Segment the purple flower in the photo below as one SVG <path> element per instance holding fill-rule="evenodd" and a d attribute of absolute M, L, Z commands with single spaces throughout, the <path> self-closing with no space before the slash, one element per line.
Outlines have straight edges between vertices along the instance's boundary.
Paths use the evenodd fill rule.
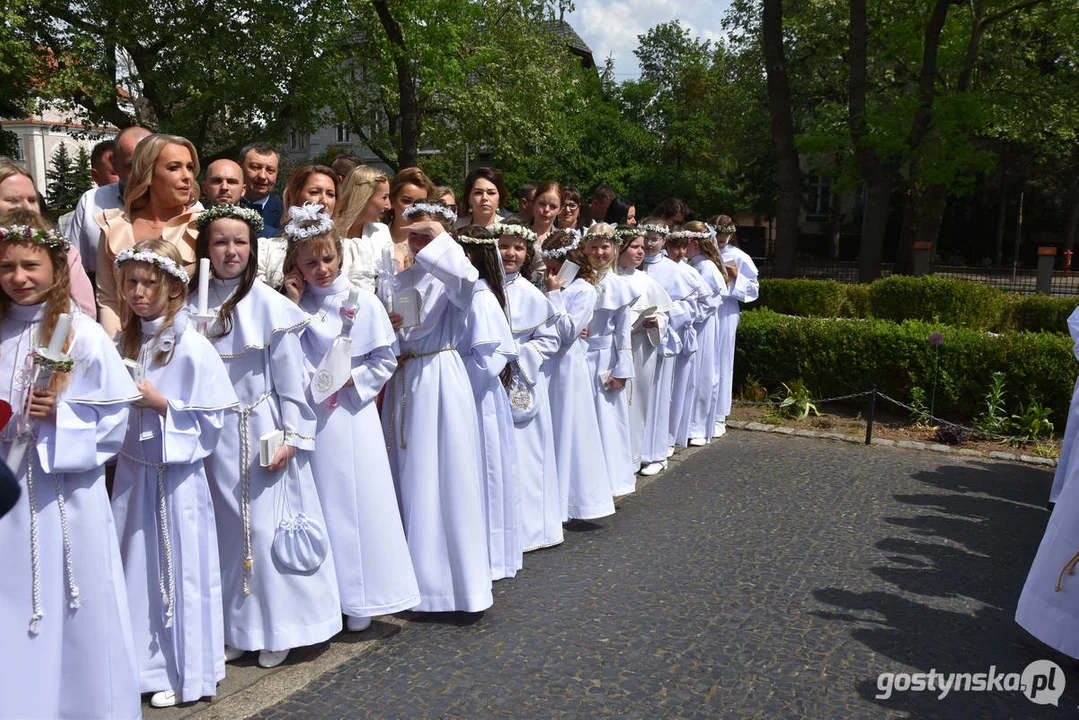
<path fill-rule="evenodd" d="M 943 335 L 939 332 L 932 332 L 929 337 L 929 345 L 940 346 L 944 344 L 944 339 Z"/>

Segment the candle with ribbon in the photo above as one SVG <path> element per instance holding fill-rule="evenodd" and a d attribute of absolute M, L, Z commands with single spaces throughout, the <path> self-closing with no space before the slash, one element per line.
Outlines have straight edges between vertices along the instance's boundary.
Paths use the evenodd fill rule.
<path fill-rule="evenodd" d="M 199 260 L 198 279 L 197 312 L 193 317 L 197 324 L 199 331 L 204 334 L 215 318 L 215 316 L 209 313 L 208 302 L 210 275 L 211 277 L 211 267 L 209 258 L 202 258 Z"/>

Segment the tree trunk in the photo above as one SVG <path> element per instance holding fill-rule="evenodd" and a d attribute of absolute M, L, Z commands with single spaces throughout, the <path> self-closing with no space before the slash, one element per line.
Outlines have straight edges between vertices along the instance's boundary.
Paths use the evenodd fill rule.
<path fill-rule="evenodd" d="M 398 86 L 400 113 L 400 141 L 397 162 L 393 167 L 395 171 L 405 167 L 414 167 L 418 160 L 419 118 L 414 79 L 405 42 L 400 24 L 392 17 L 387 0 L 373 0 L 373 5 L 392 48 Z"/>
<path fill-rule="evenodd" d="M 799 229 L 798 225 L 801 203 L 801 182 L 798 156 L 794 143 L 794 133 L 789 84 L 785 66 L 782 31 L 782 0 L 763 0 L 763 17 L 762 21 L 763 41 L 766 64 L 768 97 L 771 125 L 777 164 L 777 181 L 779 193 L 776 209 L 777 230 L 775 252 L 776 272 L 779 277 L 794 277 Z"/>
<path fill-rule="evenodd" d="M 858 266 L 859 274 L 859 282 L 866 283 L 871 282 L 880 276 L 885 236 L 891 209 L 891 199 L 893 187 L 893 174 L 888 172 L 880 172 L 869 182 L 867 188 Z"/>
<path fill-rule="evenodd" d="M 998 212 L 997 219 L 997 227 L 994 250 L 994 267 L 1003 267 L 1003 248 L 1006 229 L 1007 199 L 1007 174 L 1006 170 L 1007 156 L 1007 147 L 1004 152 L 1003 161 L 1000 169 L 999 194 L 997 205 Z"/>
<path fill-rule="evenodd" d="M 831 260 L 838 261 L 841 256 L 841 235 L 842 213 L 842 197 L 837 193 L 831 192 L 831 200 L 828 229 L 831 242 Z"/>
<path fill-rule="evenodd" d="M 1072 187 L 1069 197 L 1071 208 L 1064 236 L 1064 251 L 1073 251 L 1074 249 L 1077 230 L 1079 230 L 1079 182 L 1076 182 Z"/>

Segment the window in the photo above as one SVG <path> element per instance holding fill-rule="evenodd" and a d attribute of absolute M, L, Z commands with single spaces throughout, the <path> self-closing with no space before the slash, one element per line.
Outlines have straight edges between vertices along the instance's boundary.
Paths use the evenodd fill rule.
<path fill-rule="evenodd" d="M 343 124 L 337 124 L 336 131 L 337 142 L 351 142 L 351 134 L 349 129 Z"/>
<path fill-rule="evenodd" d="M 807 191 L 805 199 L 805 209 L 809 217 L 829 217 L 831 211 L 833 179 L 813 172 L 807 179 Z"/>
<path fill-rule="evenodd" d="M 298 132 L 294 130 L 289 132 L 289 146 L 290 150 L 302 150 L 307 148 L 307 134 Z"/>
<path fill-rule="evenodd" d="M 13 151 L 13 160 L 20 162 L 25 162 L 25 157 L 23 145 L 23 139 L 21 135 L 16 135 Z"/>

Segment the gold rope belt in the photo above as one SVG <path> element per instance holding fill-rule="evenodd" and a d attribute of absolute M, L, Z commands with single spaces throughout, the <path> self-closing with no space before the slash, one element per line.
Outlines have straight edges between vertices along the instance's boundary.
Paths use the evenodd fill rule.
<path fill-rule="evenodd" d="M 408 360 L 434 356 L 440 353 L 456 351 L 455 347 L 445 347 L 429 352 L 419 353 L 410 351 L 398 356 L 398 366 L 390 381 L 390 392 L 391 399 L 399 373 L 402 378 L 402 393 L 399 422 L 400 426 L 399 434 L 400 449 L 407 450 L 407 444 L 404 436 L 405 416 L 407 401 L 407 382 L 404 376 Z M 394 443 L 395 409 L 391 404 L 389 422 L 389 437 L 387 441 L 387 452 L 391 449 Z"/>

